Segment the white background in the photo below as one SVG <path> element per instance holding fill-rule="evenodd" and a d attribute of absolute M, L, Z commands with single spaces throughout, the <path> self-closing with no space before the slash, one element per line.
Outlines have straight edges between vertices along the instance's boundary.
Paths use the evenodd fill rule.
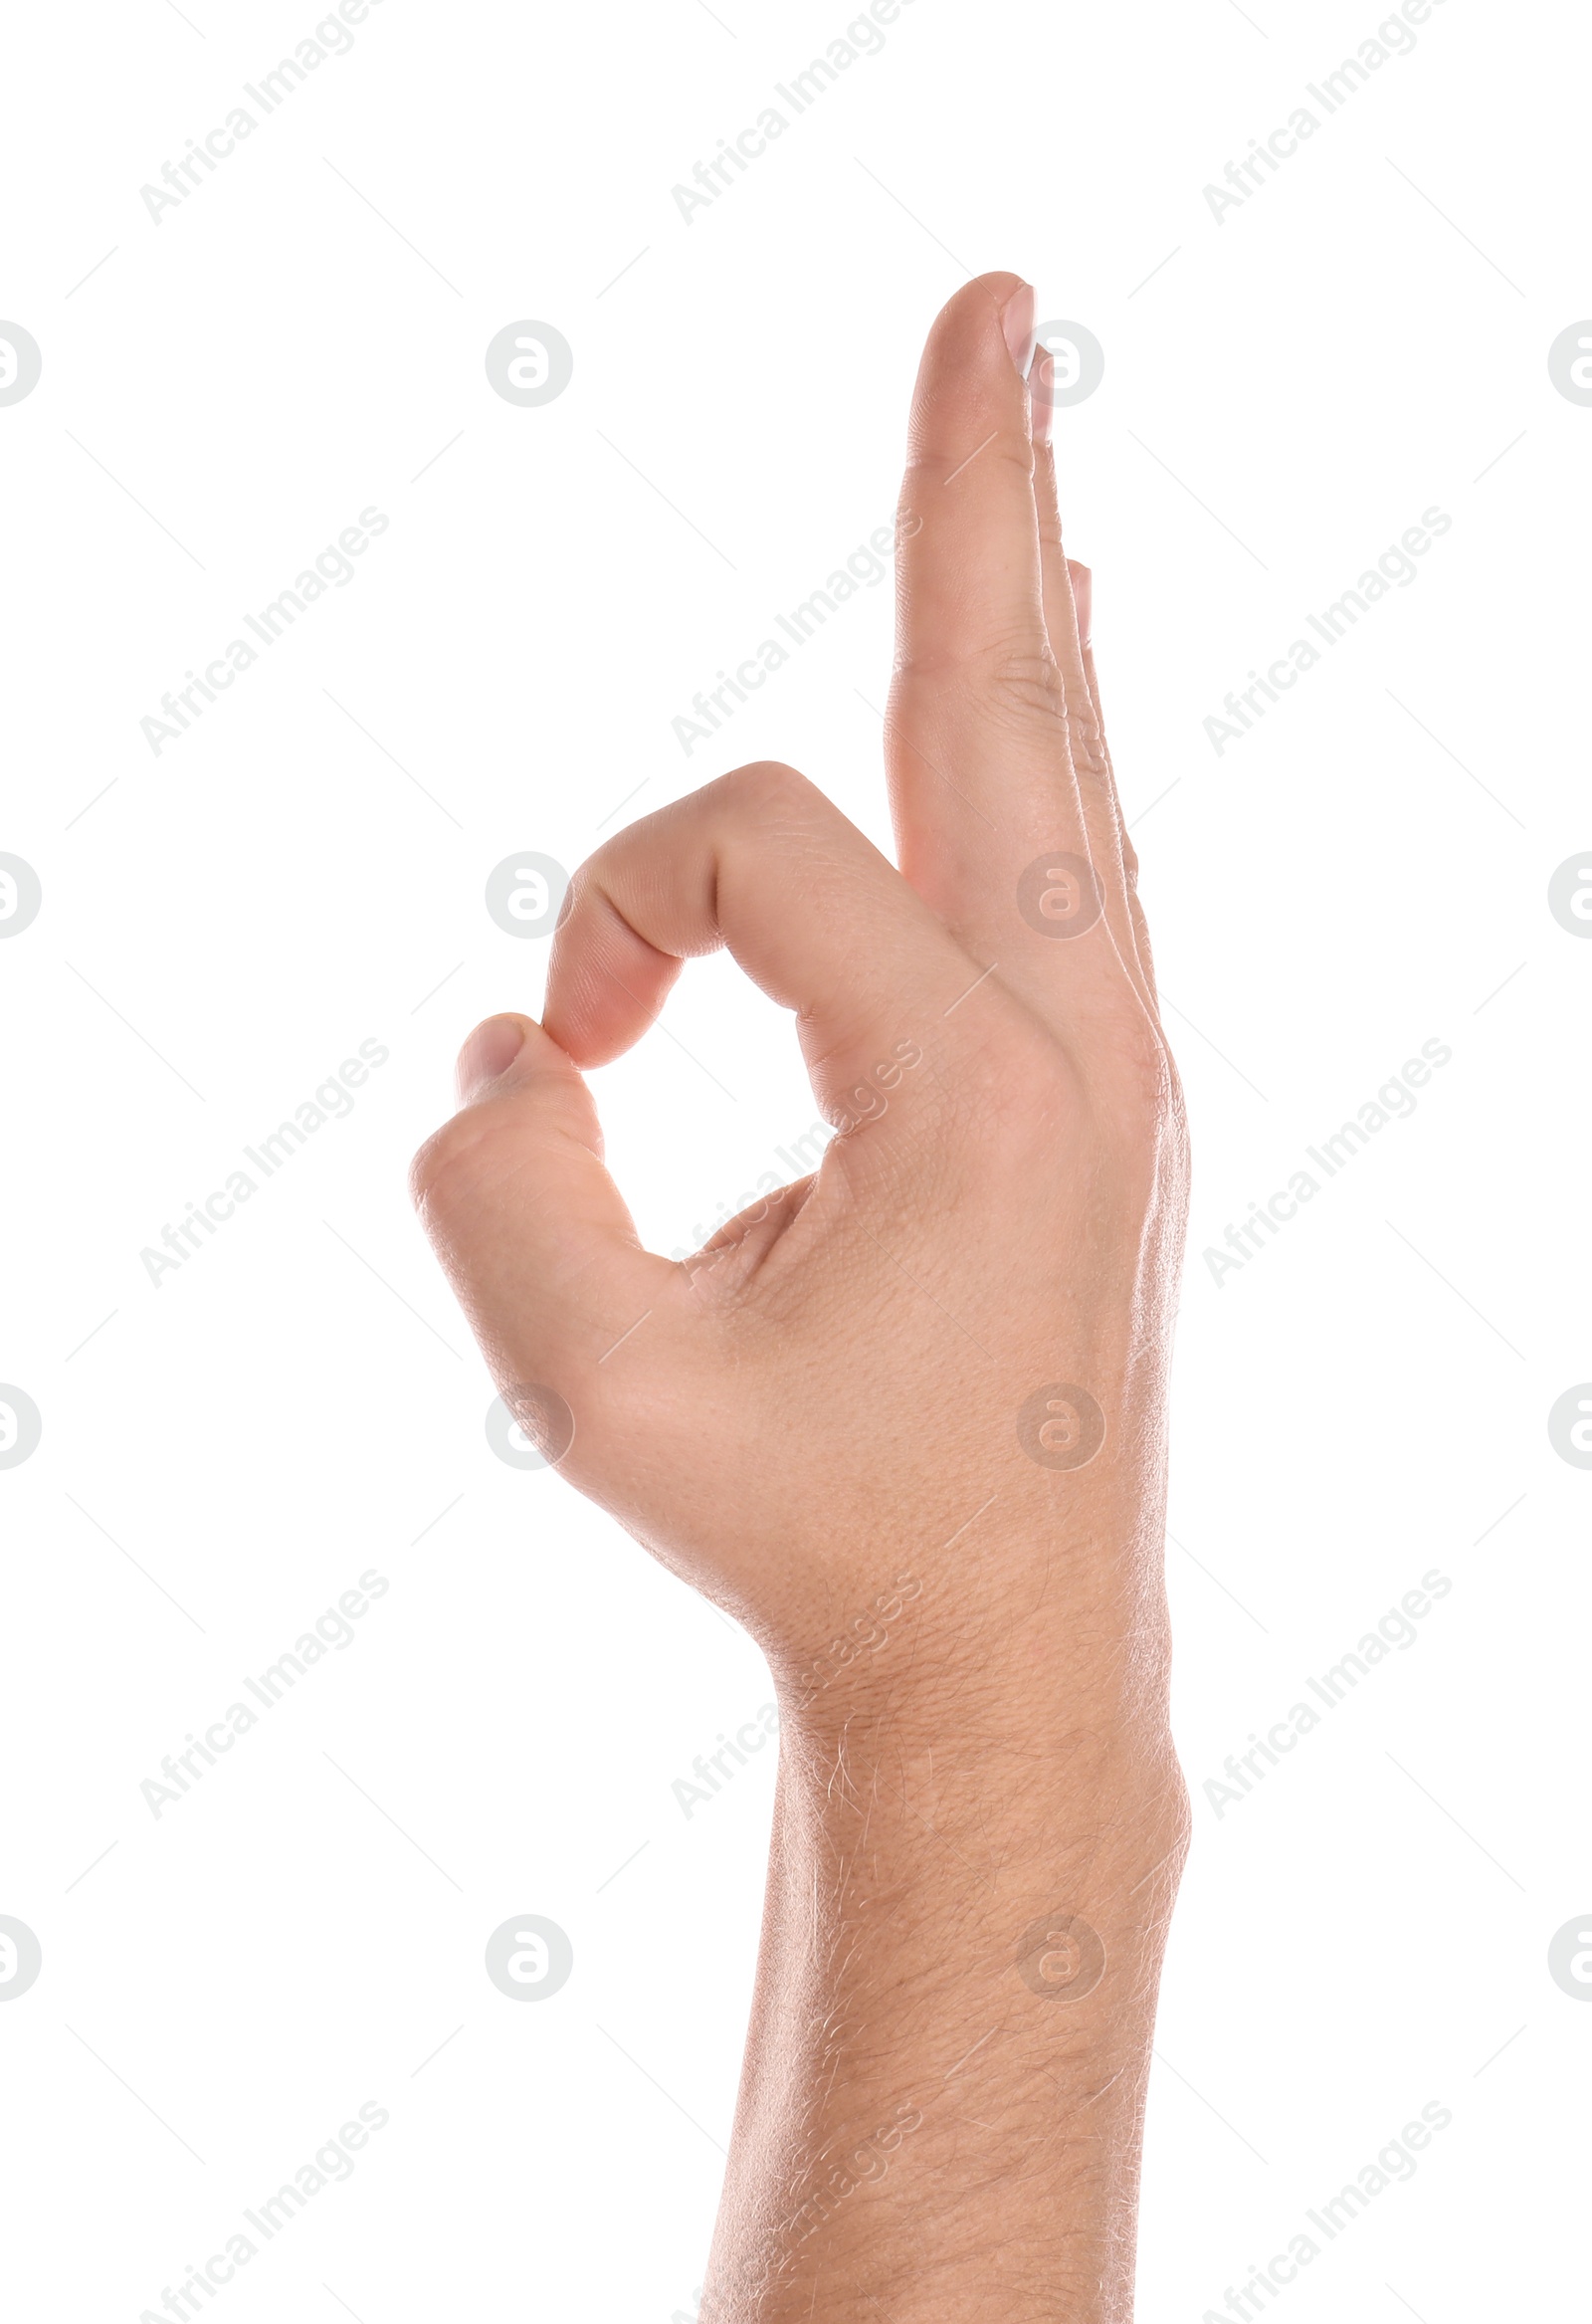
<path fill-rule="evenodd" d="M 40 1449 L 0 1476 L 6 1808 L 0 1906 L 39 1934 L 44 1974 L 0 2013 L 8 2314 L 132 2323 L 371 2099 L 390 2122 L 213 2303 L 226 2318 L 690 2317 L 713 2215 L 753 1965 L 773 1753 L 687 1819 L 670 1786 L 769 1698 L 757 1653 L 554 1476 L 501 1465 L 483 1434 L 491 1385 L 408 1208 L 406 1159 L 450 1105 L 452 1055 L 482 1013 L 538 1003 L 545 952 L 486 917 L 487 873 L 526 847 L 573 865 L 623 822 L 753 756 L 794 761 L 888 845 L 880 765 L 890 584 L 860 594 L 689 761 L 670 725 L 891 516 L 917 346 L 965 272 L 1009 265 L 1105 347 L 1104 384 L 1057 423 L 1071 547 L 1095 568 L 1095 647 L 1197 1146 L 1191 1248 L 1178 1347 L 1171 1515 L 1178 1727 L 1198 1822 L 1164 1987 L 1145 2166 L 1141 2315 L 1195 2323 L 1433 2099 L 1454 2121 L 1278 2301 L 1293 2320 L 1557 2314 L 1588 2154 L 1579 2086 L 1592 2016 L 1548 1978 L 1549 1938 L 1592 1901 L 1584 1802 L 1588 1474 L 1555 1456 L 1545 1415 L 1592 1369 L 1585 1220 L 1587 944 L 1549 916 L 1549 875 L 1586 846 L 1587 410 L 1553 389 L 1546 349 L 1585 315 L 1585 20 L 1566 6 L 1452 0 L 1242 206 L 1214 218 L 1202 191 L 1377 28 L 1375 5 L 1166 0 L 1104 8 L 920 0 L 708 208 L 683 219 L 671 191 L 846 28 L 845 5 L 661 0 L 559 11 L 392 0 L 157 224 L 139 194 L 314 27 L 312 5 L 94 0 L 12 22 L 0 180 L 9 227 L 0 309 L 43 348 L 41 384 L 0 414 L 6 697 L 0 845 L 38 869 L 44 909 L 0 953 L 8 1121 L 0 1370 L 44 1414 Z M 816 1118 L 788 1031 L 721 960 L 690 971 L 652 1038 L 597 1078 L 612 1162 L 655 1248 L 693 1245 Z M 391 520 L 354 571 L 157 757 L 138 725 L 369 506 Z M 1217 756 L 1201 724 L 1433 506 L 1452 528 L 1261 726 Z M 391 1585 L 340 1649 L 158 1818 L 139 1788 L 370 1568 Z M 368 1038 L 391 1051 L 357 1098 L 157 1289 L 138 1256 Z M 1433 1568 L 1452 1590 L 1297 1752 L 1220 1816 L 1202 1788 Z M 1431 1039 L 1453 1059 L 1274 1242 L 1218 1285 L 1201 1255 Z M 560 1995 L 516 2007 L 483 1973 L 487 1935 L 526 1911 L 569 1931 L 576 1968 Z M 575 350 L 568 391 L 522 410 L 488 386 L 487 341 L 516 318 L 553 323 Z"/>

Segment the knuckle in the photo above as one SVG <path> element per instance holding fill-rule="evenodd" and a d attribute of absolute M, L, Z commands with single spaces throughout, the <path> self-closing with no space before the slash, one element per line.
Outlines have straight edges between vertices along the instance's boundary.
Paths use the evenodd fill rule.
<path fill-rule="evenodd" d="M 999 726 L 1031 732 L 1037 724 L 1062 739 L 1068 732 L 1069 707 L 1064 673 L 1043 637 L 1029 635 L 998 640 L 968 651 L 913 656 L 896 664 L 896 685 L 920 683 L 936 691 L 947 689 L 970 701 L 978 713 Z"/>
<path fill-rule="evenodd" d="M 1014 723 L 1029 725 L 1036 723 L 1063 731 L 1068 727 L 1069 710 L 1063 674 L 1053 657 L 1047 652 L 1002 650 L 988 657 L 980 677 L 981 693 L 995 716 Z"/>
<path fill-rule="evenodd" d="M 956 497 L 944 506 L 943 525 L 954 526 L 963 521 L 963 496 L 977 506 L 1002 506 L 1006 488 L 996 473 L 1004 468 L 1013 471 L 1025 490 L 1032 490 L 1035 453 L 1027 429 L 1011 424 L 998 425 L 980 441 L 981 426 L 968 424 L 965 412 L 950 407 L 943 413 L 919 413 L 920 435 L 910 450 L 904 469 L 903 494 L 918 484 L 937 493 L 948 490 Z"/>
<path fill-rule="evenodd" d="M 1075 770 L 1092 785 L 1095 792 L 1109 796 L 1111 781 L 1109 760 L 1105 751 L 1102 732 L 1094 719 L 1092 706 L 1086 701 L 1073 718 L 1069 736 Z"/>
<path fill-rule="evenodd" d="M 809 816 L 820 795 L 812 782 L 798 770 L 782 761 L 767 760 L 749 763 L 723 776 L 718 784 L 728 805 L 737 813 L 755 820 L 778 820 Z"/>

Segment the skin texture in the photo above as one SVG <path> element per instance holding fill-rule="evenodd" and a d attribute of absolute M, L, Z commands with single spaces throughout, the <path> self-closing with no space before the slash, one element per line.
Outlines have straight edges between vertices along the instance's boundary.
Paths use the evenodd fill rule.
<path fill-rule="evenodd" d="M 1102 730 L 1089 638 L 1089 574 L 1064 556 L 1049 443 L 1048 358 L 1030 362 L 1034 295 L 1013 275 L 971 281 L 935 320 L 915 386 L 898 534 L 897 655 L 886 739 L 899 871 L 794 770 L 745 766 L 620 833 L 577 873 L 553 951 L 543 1019 L 490 1018 L 460 1057 L 461 1109 L 415 1161 L 420 1212 L 506 1401 L 574 1483 L 750 1631 L 768 1658 L 781 1706 L 781 1757 L 758 1986 L 701 2324 L 1129 2318 L 1142 2109 L 1161 1950 L 1187 1835 L 1187 1799 L 1168 1737 L 1163 1542 L 1166 1372 L 1185 1221 L 1186 1132 Z M 817 1098 L 837 1133 L 815 1173 L 732 1223 L 683 1266 L 644 1251 L 610 1175 L 582 1070 L 614 1058 L 647 1031 L 684 960 L 723 946 L 794 1021 Z"/>

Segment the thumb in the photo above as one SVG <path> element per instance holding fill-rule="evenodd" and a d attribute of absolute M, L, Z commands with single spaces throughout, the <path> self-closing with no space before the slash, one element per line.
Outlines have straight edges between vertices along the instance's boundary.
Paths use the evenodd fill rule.
<path fill-rule="evenodd" d="M 677 1268 L 641 1248 L 627 1207 L 603 1162 L 600 1127 L 587 1085 L 562 1048 L 529 1016 L 501 1015 L 487 1019 L 469 1038 L 457 1064 L 462 1108 L 418 1153 L 410 1172 L 417 1211 L 515 1421 L 557 1462 L 605 1397 L 605 1362 L 675 1284 Z"/>

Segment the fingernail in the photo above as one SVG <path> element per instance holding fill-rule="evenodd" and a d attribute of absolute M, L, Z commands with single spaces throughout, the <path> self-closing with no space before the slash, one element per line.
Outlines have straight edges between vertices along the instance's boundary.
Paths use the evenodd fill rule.
<path fill-rule="evenodd" d="M 456 1067 L 456 1081 L 461 1104 L 468 1104 L 480 1089 L 502 1074 L 520 1052 L 524 1041 L 524 1023 L 518 1016 L 504 1014 L 486 1019 L 470 1036 L 460 1053 Z"/>
<path fill-rule="evenodd" d="M 1033 287 L 1024 283 L 1012 294 L 1001 310 L 1002 330 L 1009 352 L 1020 377 L 1027 378 L 1033 352 L 1036 315 L 1036 297 Z"/>
<path fill-rule="evenodd" d="M 1032 437 L 1035 444 L 1046 445 L 1051 441 L 1053 402 L 1054 357 L 1043 348 L 1037 348 L 1028 375 L 1031 409 Z"/>

